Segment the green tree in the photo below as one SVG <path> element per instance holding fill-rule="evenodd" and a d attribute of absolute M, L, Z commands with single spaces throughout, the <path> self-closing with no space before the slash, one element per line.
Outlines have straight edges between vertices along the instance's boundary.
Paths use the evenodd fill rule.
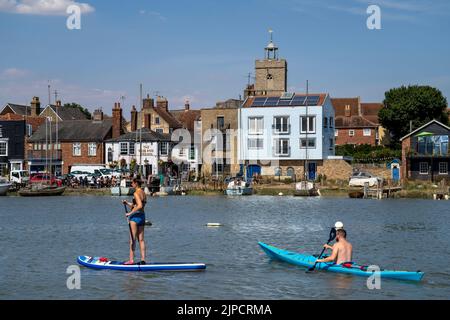
<path fill-rule="evenodd" d="M 399 139 L 410 132 L 410 121 L 412 121 L 413 129 L 419 128 L 421 126 L 434 119 L 446 124 L 448 123 L 447 104 L 447 100 L 438 89 L 428 86 L 419 86 L 415 85 L 406 87 L 394 88 L 385 93 L 384 108 L 380 110 L 379 115 L 380 122 L 385 128 L 389 130 L 393 137 L 393 142 L 398 143 Z"/>
<path fill-rule="evenodd" d="M 85 108 L 79 104 L 75 103 L 72 103 L 68 104 L 64 104 L 64 107 L 79 109 L 87 118 L 87 119 L 91 120 L 92 119 L 92 115 L 91 114 L 87 108 Z"/>

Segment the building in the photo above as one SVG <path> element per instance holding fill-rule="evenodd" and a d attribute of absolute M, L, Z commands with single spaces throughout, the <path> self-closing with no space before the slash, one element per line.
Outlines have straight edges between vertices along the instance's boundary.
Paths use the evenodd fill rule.
<path fill-rule="evenodd" d="M 155 175 L 162 173 L 163 163 L 167 163 L 171 157 L 171 137 L 167 134 L 162 134 L 152 131 L 148 128 L 143 128 L 138 131 L 127 133 L 115 138 L 110 139 L 106 141 L 107 158 L 107 162 L 111 167 L 114 162 L 122 168 L 133 169 L 137 172 L 142 172 L 144 178 L 150 175 Z"/>
<path fill-rule="evenodd" d="M 250 83 L 244 93 L 244 99 L 250 96 L 269 95 L 274 96 L 282 94 L 287 91 L 287 76 L 288 70 L 287 65 L 287 61 L 279 58 L 278 47 L 274 44 L 272 36 L 272 31 L 270 31 L 271 37 L 269 44 L 265 48 L 265 59 L 255 61 L 255 82 L 252 86 Z"/>
<path fill-rule="evenodd" d="M 433 120 L 400 139 L 402 143 L 402 159 L 401 174 L 403 179 L 436 181 L 444 179 L 449 179 L 449 174 L 450 156 L 449 147 L 450 127 L 447 126 L 436 120 Z"/>
<path fill-rule="evenodd" d="M 257 96 L 248 98 L 239 111 L 240 134 L 239 139 L 239 161 L 245 165 L 246 176 L 250 178 L 255 175 L 270 176 L 289 176 L 295 180 L 306 177 L 310 180 L 315 180 L 324 164 L 324 160 L 335 155 L 334 128 L 334 122 L 335 113 L 328 94 L 294 94 L 285 93 L 280 95 Z"/>
<path fill-rule="evenodd" d="M 170 112 L 181 125 L 184 130 L 182 133 L 182 141 L 176 145 L 172 151 L 172 160 L 180 166 L 180 171 L 187 179 L 190 175 L 194 175 L 196 179 L 200 176 L 202 162 L 201 143 L 201 110 L 192 110 L 188 101 L 187 101 L 183 109 L 177 110 L 171 110 Z M 176 135 L 173 140 L 177 140 L 179 139 Z M 176 134 L 179 131 L 175 131 Z"/>
<path fill-rule="evenodd" d="M 201 110 L 201 127 L 202 175 L 208 177 L 223 178 L 227 176 L 235 176 L 241 171 L 238 156 L 238 131 L 239 127 L 238 122 L 238 107 L 231 104 L 226 105 L 219 103 L 213 108 L 206 108 Z"/>
<path fill-rule="evenodd" d="M 65 120 L 57 124 L 51 121 L 47 121 L 45 125 L 40 126 L 28 141 L 28 165 L 31 173 L 38 172 L 50 171 L 59 175 L 70 173 L 72 165 L 93 164 L 104 165 L 106 157 L 105 147 L 104 145 L 106 140 L 118 137 L 124 133 L 122 111 L 120 103 L 116 103 L 113 109 L 113 117 L 106 120 L 101 109 L 94 112 L 93 120 Z"/>
<path fill-rule="evenodd" d="M 378 119 L 378 112 L 383 108 L 383 104 L 379 103 L 361 103 L 359 96 L 354 98 L 335 98 L 331 99 L 335 112 L 336 120 L 335 118 L 336 128 L 335 135 L 336 141 L 336 145 L 343 145 L 350 144 L 357 145 L 368 144 L 374 146 L 380 145 L 382 142 L 386 143 L 387 136 Z"/>
<path fill-rule="evenodd" d="M 52 121 L 79 120 L 87 120 L 86 116 L 80 109 L 64 106 L 61 105 L 61 101 L 56 101 L 56 105 L 48 105 L 41 109 L 41 103 L 39 97 L 33 97 L 32 101 L 30 106 L 25 105 L 21 105 L 8 103 L 0 112 L 0 116 L 3 115 L 12 114 L 29 117 L 48 117 L 52 118 Z"/>
<path fill-rule="evenodd" d="M 25 158 L 25 146 L 26 124 L 24 120 L 13 121 L 7 120 L 8 121 L 0 120 L 0 176 L 6 174 L 12 170 L 23 170 Z"/>
<path fill-rule="evenodd" d="M 133 105 L 129 131 L 135 131 L 140 128 L 148 128 L 152 131 L 162 134 L 171 134 L 175 130 L 183 127 L 181 123 L 169 112 L 169 104 L 166 98 L 158 96 L 156 102 L 156 107 L 154 99 L 148 95 L 143 101 L 143 108 L 139 113 Z"/>

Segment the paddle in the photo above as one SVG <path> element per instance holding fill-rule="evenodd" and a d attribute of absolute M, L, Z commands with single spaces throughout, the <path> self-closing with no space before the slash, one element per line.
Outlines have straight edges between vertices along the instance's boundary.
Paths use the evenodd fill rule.
<path fill-rule="evenodd" d="M 317 264 L 317 260 L 321 259 L 321 258 L 324 253 L 326 249 L 325 247 L 324 247 L 321 253 L 318 257 L 313 267 L 308 268 L 307 272 L 311 272 L 315 270 Z M 335 239 L 336 235 L 336 229 L 333 227 L 330 231 L 329 239 L 327 243 L 327 245 L 332 241 Z"/>
<path fill-rule="evenodd" d="M 128 225 L 129 227 L 130 237 L 132 242 L 132 246 L 134 246 L 134 239 L 132 233 L 131 225 L 130 224 L 128 216 L 127 218 Z M 127 205 L 124 203 L 125 212 L 128 213 Z"/>

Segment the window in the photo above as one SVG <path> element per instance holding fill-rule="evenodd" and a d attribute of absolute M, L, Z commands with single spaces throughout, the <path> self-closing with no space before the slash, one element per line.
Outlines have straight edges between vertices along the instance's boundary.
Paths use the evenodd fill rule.
<path fill-rule="evenodd" d="M 307 138 L 301 138 L 300 141 L 300 147 L 301 149 L 312 148 L 316 148 L 316 140 L 315 138 L 311 138 L 305 139 Z"/>
<path fill-rule="evenodd" d="M 326 117 L 324 117 L 324 128 L 328 128 L 328 118 Z"/>
<path fill-rule="evenodd" d="M 287 116 L 283 116 L 281 117 L 274 117 L 274 125 L 275 133 L 288 134 L 290 130 L 289 119 L 289 117 Z"/>
<path fill-rule="evenodd" d="M 0 141 L 0 156 L 8 156 L 8 143 L 4 141 Z"/>
<path fill-rule="evenodd" d="M 186 153 L 185 154 L 185 150 L 186 149 L 182 148 L 180 149 L 179 150 L 179 155 L 180 157 L 184 157 Z"/>
<path fill-rule="evenodd" d="M 331 117 L 329 119 L 329 127 L 332 128 L 334 127 L 334 119 L 335 118 Z"/>
<path fill-rule="evenodd" d="M 286 169 L 288 170 L 287 171 L 286 175 L 292 178 L 293 179 L 295 179 L 295 172 L 294 168 L 290 167 Z"/>
<path fill-rule="evenodd" d="M 279 167 L 278 167 L 274 169 L 274 175 L 277 177 L 281 177 L 282 175 L 282 169 Z"/>
<path fill-rule="evenodd" d="M 305 117 L 307 116 L 301 116 L 301 122 L 300 120 L 301 129 L 301 133 L 315 133 L 316 123 L 316 118 L 315 116 L 311 116 Z"/>
<path fill-rule="evenodd" d="M 81 143 L 74 143 L 73 146 L 73 156 L 81 156 Z"/>
<path fill-rule="evenodd" d="M 263 134 L 264 126 L 264 121 L 263 117 L 251 117 L 253 118 L 249 118 L 249 134 Z"/>
<path fill-rule="evenodd" d="M 330 140 L 330 150 L 332 150 L 334 146 L 334 139 L 332 138 L 330 138 L 329 142 Z"/>
<path fill-rule="evenodd" d="M 129 145 L 129 155 L 135 155 L 136 153 L 136 143 L 132 142 L 130 142 Z"/>
<path fill-rule="evenodd" d="M 420 173 L 422 175 L 427 175 L 429 172 L 429 166 L 427 162 L 420 162 L 419 174 Z"/>
<path fill-rule="evenodd" d="M 160 118 L 159 117 L 155 117 L 155 124 L 159 125 L 160 123 Z"/>
<path fill-rule="evenodd" d="M 120 155 L 127 155 L 129 154 L 128 147 L 129 146 L 128 143 L 124 142 L 121 142 L 120 145 Z"/>
<path fill-rule="evenodd" d="M 190 152 L 189 159 L 191 160 L 195 160 L 195 146 L 193 145 L 192 144 L 190 148 Z"/>
<path fill-rule="evenodd" d="M 278 156 L 289 156 L 290 149 L 289 144 L 289 139 L 276 139 L 275 142 L 275 155 Z"/>
<path fill-rule="evenodd" d="M 166 142 L 161 142 L 160 145 L 160 154 L 163 155 L 168 155 L 168 143 Z"/>
<path fill-rule="evenodd" d="M 366 136 L 371 136 L 372 129 L 371 131 L 370 127 L 369 129 L 363 129 L 363 135 Z"/>
<path fill-rule="evenodd" d="M 355 135 L 355 130 L 349 130 L 349 135 L 350 137 L 354 137 Z"/>
<path fill-rule="evenodd" d="M 159 128 L 155 130 L 157 131 L 156 132 L 160 134 L 163 134 L 164 132 L 164 130 Z"/>
<path fill-rule="evenodd" d="M 89 143 L 88 148 L 88 156 L 96 156 L 97 154 L 97 144 L 95 143 Z"/>
<path fill-rule="evenodd" d="M 448 175 L 448 162 L 440 162 L 439 165 L 439 174 L 442 175 Z"/>
<path fill-rule="evenodd" d="M 335 129 L 335 137 L 338 137 L 339 135 L 339 130 L 337 129 Z"/>
<path fill-rule="evenodd" d="M 28 124 L 26 125 L 27 135 L 29 138 L 32 134 L 32 125 Z"/>
<path fill-rule="evenodd" d="M 248 141 L 248 149 L 251 150 L 256 150 L 263 149 L 264 147 L 264 140 L 259 138 L 249 138 Z"/>
<path fill-rule="evenodd" d="M 225 125 L 224 117 L 222 116 L 218 117 L 217 118 L 217 129 L 222 129 L 226 126 Z"/>

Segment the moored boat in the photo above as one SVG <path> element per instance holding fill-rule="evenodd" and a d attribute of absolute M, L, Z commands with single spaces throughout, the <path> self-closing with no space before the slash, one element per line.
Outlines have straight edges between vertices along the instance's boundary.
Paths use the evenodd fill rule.
<path fill-rule="evenodd" d="M 128 187 L 111 187 L 111 195 L 114 196 L 128 196 L 133 195 L 135 191 L 134 188 Z"/>
<path fill-rule="evenodd" d="M 12 185 L 12 184 L 6 181 L 0 181 L 0 196 L 5 196 L 9 190 Z"/>
<path fill-rule="evenodd" d="M 294 196 L 301 197 L 316 197 L 321 195 L 320 190 L 315 187 L 314 183 L 306 181 L 303 181 L 296 184 L 296 189 L 294 193 Z"/>
<path fill-rule="evenodd" d="M 226 190 L 225 189 L 225 194 L 229 196 L 241 196 L 252 195 L 253 193 L 253 189 L 249 184 L 244 181 L 236 181 L 234 180 L 229 183 Z"/>
<path fill-rule="evenodd" d="M 19 195 L 23 197 L 39 197 L 58 196 L 62 196 L 66 189 L 66 187 L 53 187 L 49 186 L 39 187 L 34 186 L 31 188 L 27 189 L 23 189 L 18 192 Z"/>

